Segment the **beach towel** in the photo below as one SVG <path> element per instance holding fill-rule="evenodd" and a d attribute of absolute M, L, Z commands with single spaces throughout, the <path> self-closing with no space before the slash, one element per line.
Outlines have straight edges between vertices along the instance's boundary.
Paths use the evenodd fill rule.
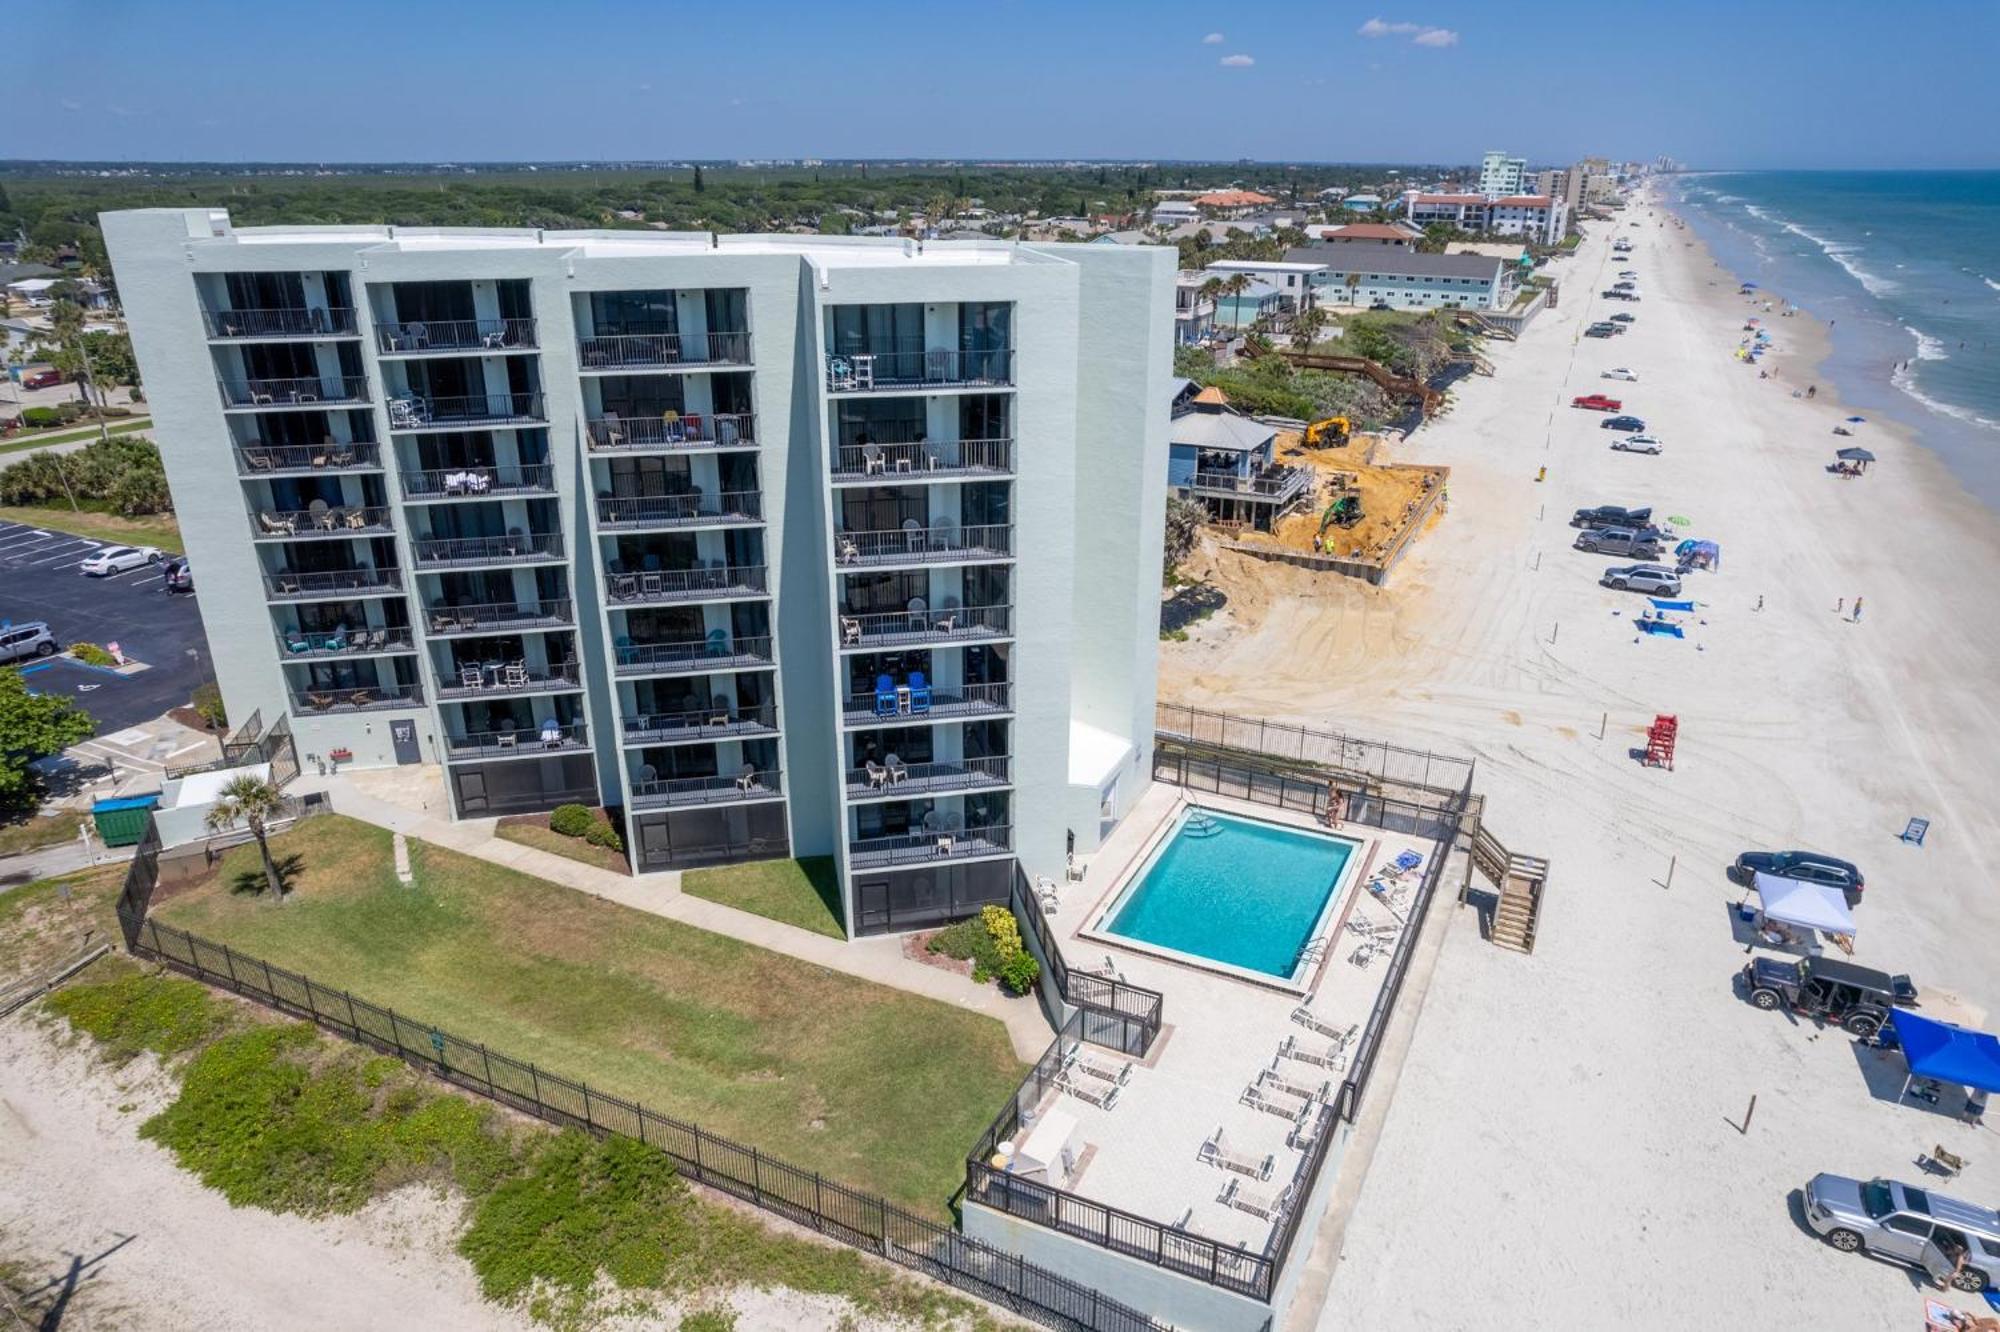
<path fill-rule="evenodd" d="M 1690 612 L 1695 608 L 1692 600 L 1663 600 L 1655 598 L 1649 598 L 1651 604 L 1656 610 Z"/>
<path fill-rule="evenodd" d="M 1681 626 L 1661 620 L 1640 620 L 1635 623 L 1642 632 L 1659 635 L 1668 635 L 1678 638 L 1685 637 Z"/>

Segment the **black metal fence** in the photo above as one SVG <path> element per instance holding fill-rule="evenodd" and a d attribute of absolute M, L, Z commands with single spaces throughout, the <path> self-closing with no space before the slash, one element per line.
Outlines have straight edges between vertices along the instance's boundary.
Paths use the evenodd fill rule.
<path fill-rule="evenodd" d="M 222 758 L 208 762 L 166 767 L 164 777 L 179 778 L 203 772 L 223 770 L 263 763 L 270 764 L 272 783 L 282 787 L 298 775 L 299 766 L 288 717 L 281 717 L 269 731 L 262 730 L 260 714 L 254 711 L 244 725 L 228 735 L 222 743 Z"/>
<path fill-rule="evenodd" d="M 1155 747 L 1154 778 L 1194 792 L 1217 794 L 1292 810 L 1323 820 L 1328 813 L 1338 784 L 1323 777 L 1309 777 L 1261 765 L 1251 756 L 1224 758 L 1193 751 L 1162 737 Z M 1416 800 L 1380 795 L 1357 789 L 1341 790 L 1344 807 L 1340 820 L 1444 842 L 1455 836 L 1462 810 L 1463 794 L 1433 797 L 1419 792 Z"/>
<path fill-rule="evenodd" d="M 1474 760 L 1392 745 L 1387 743 L 1288 723 L 1232 715 L 1170 703 L 1156 704 L 1156 733 L 1206 747 L 1258 754 L 1330 768 L 1450 796 L 1469 789 L 1473 776 Z"/>
<path fill-rule="evenodd" d="M 1016 862 L 1010 894 L 1010 905 L 1016 917 L 1026 923 L 1050 969 L 1055 985 L 1065 1002 L 1078 1010 L 1082 1020 L 1081 1039 L 1143 1058 L 1161 1028 L 1164 1001 L 1161 993 L 1114 978 L 1074 971 L 1067 964 L 1036 896 Z"/>

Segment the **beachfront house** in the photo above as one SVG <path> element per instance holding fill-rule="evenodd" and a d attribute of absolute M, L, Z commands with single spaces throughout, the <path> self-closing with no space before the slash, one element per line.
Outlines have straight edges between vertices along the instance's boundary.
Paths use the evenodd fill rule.
<path fill-rule="evenodd" d="M 1281 313 L 1291 313 L 1312 304 L 1315 283 L 1325 264 L 1310 262 L 1248 260 L 1225 260 L 1210 264 L 1204 273 L 1227 280 L 1235 274 L 1244 274 L 1275 289 L 1280 295 L 1279 309 Z"/>
<path fill-rule="evenodd" d="M 1318 304 L 1367 307 L 1382 303 L 1395 309 L 1463 308 L 1477 310 L 1505 309 L 1512 302 L 1515 276 L 1513 268 L 1500 258 L 1483 255 L 1450 254 L 1446 255 L 1377 250 L 1367 247 L 1321 245 L 1288 251 L 1287 260 L 1323 264 L 1316 300 Z"/>
<path fill-rule="evenodd" d="M 1245 217 L 1259 209 L 1268 207 L 1278 202 L 1274 197 L 1253 191 L 1241 190 L 1220 190 L 1196 196 L 1192 202 L 1203 214 L 1224 219 Z"/>
<path fill-rule="evenodd" d="M 1311 498 L 1311 469 L 1278 465 L 1275 458 L 1276 429 L 1238 412 L 1220 389 L 1210 387 L 1192 395 L 1176 391 L 1169 435 L 1169 484 L 1174 493 L 1204 506 L 1211 522 L 1269 532 L 1280 516 Z"/>
<path fill-rule="evenodd" d="M 1376 194 L 1355 194 L 1347 197 L 1342 201 L 1342 207 L 1351 211 L 1371 213 L 1382 211 L 1382 199 Z"/>
<path fill-rule="evenodd" d="M 1413 231 L 1401 225 L 1385 223 L 1355 223 L 1324 229 L 1320 233 L 1320 238 L 1329 243 L 1388 247 L 1393 249 L 1408 250 L 1421 238 L 1421 232 Z"/>
<path fill-rule="evenodd" d="M 1217 300 L 1211 295 L 1205 295 L 1202 289 L 1212 278 L 1211 274 L 1198 270 L 1183 270 L 1177 274 L 1175 285 L 1175 340 L 1177 345 L 1188 345 L 1205 340 L 1214 330 Z"/>
<path fill-rule="evenodd" d="M 1182 199 L 1161 200 L 1154 206 L 1150 214 L 1150 221 L 1157 226 L 1168 227 L 1199 220 L 1200 210 L 1193 201 Z"/>

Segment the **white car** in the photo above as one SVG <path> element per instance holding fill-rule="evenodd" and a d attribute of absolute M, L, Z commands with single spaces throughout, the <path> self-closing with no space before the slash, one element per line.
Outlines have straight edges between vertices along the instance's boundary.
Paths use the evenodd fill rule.
<path fill-rule="evenodd" d="M 1636 383 L 1639 379 L 1638 375 L 1632 370 L 1620 367 L 1602 371 L 1601 378 Z"/>
<path fill-rule="evenodd" d="M 1656 455 L 1662 453 L 1664 444 L 1655 437 L 1644 434 L 1632 434 L 1614 439 L 1611 445 L 1611 449 Z"/>
<path fill-rule="evenodd" d="M 80 567 L 85 574 L 98 577 L 108 576 L 158 563 L 163 557 L 158 549 L 150 547 L 107 546 L 82 561 Z"/>

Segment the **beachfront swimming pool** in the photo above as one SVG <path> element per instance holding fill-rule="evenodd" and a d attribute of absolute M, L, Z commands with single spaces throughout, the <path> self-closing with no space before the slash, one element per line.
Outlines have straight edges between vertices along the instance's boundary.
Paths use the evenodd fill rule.
<path fill-rule="evenodd" d="M 1301 952 L 1323 930 L 1360 846 L 1354 840 L 1191 807 L 1184 812 L 1085 932 L 1129 946 L 1294 988 L 1307 968 Z"/>

